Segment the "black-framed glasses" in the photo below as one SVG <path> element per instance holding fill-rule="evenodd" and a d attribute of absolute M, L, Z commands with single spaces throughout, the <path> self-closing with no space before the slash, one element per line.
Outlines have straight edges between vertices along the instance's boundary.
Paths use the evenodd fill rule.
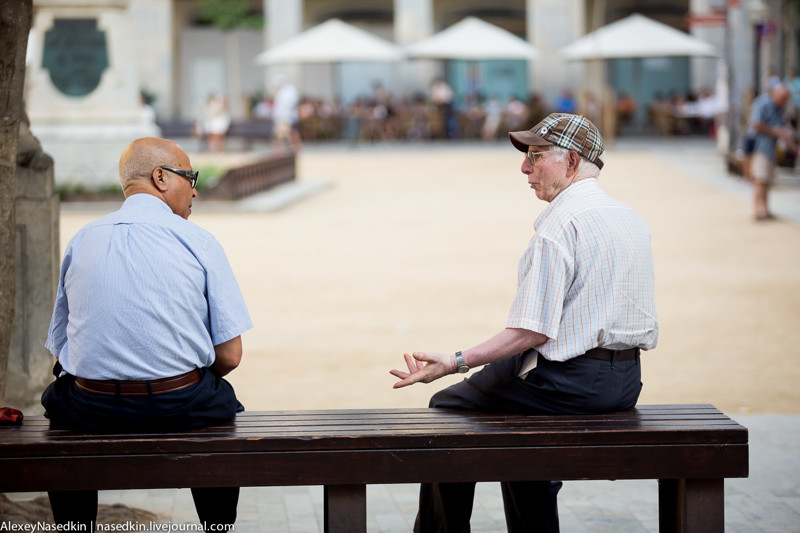
<path fill-rule="evenodd" d="M 199 171 L 178 169 L 168 166 L 160 166 L 157 168 L 160 168 L 179 175 L 189 180 L 192 188 L 195 189 L 199 174 Z"/>

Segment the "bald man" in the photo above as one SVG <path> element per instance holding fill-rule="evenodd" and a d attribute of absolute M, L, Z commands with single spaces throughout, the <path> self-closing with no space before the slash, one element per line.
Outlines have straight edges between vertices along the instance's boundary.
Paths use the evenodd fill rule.
<path fill-rule="evenodd" d="M 752 107 L 749 125 L 750 133 L 755 140 L 753 153 L 750 164 L 750 175 L 753 181 L 754 201 L 754 216 L 757 221 L 769 220 L 774 218 L 768 207 L 768 198 L 769 190 L 774 180 L 777 154 L 776 147 L 778 140 L 782 140 L 785 144 L 787 149 L 797 154 L 798 148 L 794 138 L 794 133 L 784 117 L 784 109 L 790 98 L 791 92 L 784 86 L 778 83 L 768 92 L 763 94 L 754 100 Z"/>
<path fill-rule="evenodd" d="M 189 222 L 198 174 L 192 168 L 188 155 L 175 143 L 165 139 L 143 138 L 132 142 L 124 151 L 119 162 L 119 175 L 125 200 L 120 209 L 83 227 L 66 247 L 46 346 L 57 359 L 54 370 L 57 378 L 43 393 L 42 402 L 53 426 L 108 431 L 153 431 L 195 427 L 227 421 L 243 409 L 229 383 L 222 377 L 237 367 L 242 357 L 241 333 L 253 327 L 245 303 L 222 247 L 210 233 Z M 239 488 L 191 489 L 200 521 L 208 531 L 235 523 Z M 56 524 L 81 524 L 93 532 L 97 511 L 97 491 L 49 492 Z"/>

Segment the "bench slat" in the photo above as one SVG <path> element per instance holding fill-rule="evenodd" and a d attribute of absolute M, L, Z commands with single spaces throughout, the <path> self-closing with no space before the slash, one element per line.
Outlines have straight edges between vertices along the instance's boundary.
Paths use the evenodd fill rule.
<path fill-rule="evenodd" d="M 352 410 L 320 410 L 245 412 L 240 414 L 238 424 L 264 420 L 287 421 L 320 420 L 353 420 L 362 419 L 377 420 L 382 419 L 393 420 L 400 417 L 404 419 L 434 419 L 440 422 L 449 418 L 459 420 L 463 418 L 463 413 L 456 411 L 449 411 L 441 409 L 415 408 L 400 409 Z M 584 415 L 569 415 L 570 420 L 602 420 L 631 419 L 632 416 L 638 419 L 705 417 L 729 420 L 731 419 L 712 406 L 698 405 L 689 405 L 684 408 L 665 406 L 639 406 L 633 410 L 602 414 Z M 478 420 L 503 420 L 509 417 L 505 413 L 471 413 L 472 418 Z M 42 417 L 30 417 L 25 419 L 26 425 L 49 425 L 49 421 Z M 552 420 L 553 415 L 527 415 L 525 419 L 534 419 Z"/>
<path fill-rule="evenodd" d="M 290 412 L 263 412 L 241 413 L 233 423 L 179 432 L 139 434 L 89 434 L 64 430 L 50 430 L 47 419 L 29 418 L 22 427 L 0 430 L 0 457 L 63 456 L 78 454 L 111 455 L 120 453 L 147 454 L 156 449 L 164 453 L 211 453 L 293 450 L 314 450 L 403 449 L 429 446 L 445 448 L 537 446 L 544 445 L 583 446 L 624 444 L 747 443 L 747 429 L 712 407 L 700 406 L 688 409 L 689 415 L 672 408 L 638 408 L 627 412 L 586 416 L 515 416 L 428 409 L 357 410 Z"/>
<path fill-rule="evenodd" d="M 488 434 L 507 433 L 517 433 L 550 435 L 592 431 L 600 433 L 637 432 L 658 432 L 660 436 L 667 432 L 702 429 L 713 431 L 739 429 L 739 425 L 721 421 L 689 421 L 662 421 L 633 424 L 611 424 L 599 422 L 577 424 L 555 423 L 547 427 L 521 423 L 513 424 L 485 424 L 477 425 L 468 423 L 428 426 L 398 423 L 376 425 L 366 424 L 356 424 L 331 426 L 293 425 L 282 426 L 274 425 L 261 425 L 209 428 L 203 431 L 153 434 L 97 434 L 88 437 L 84 434 L 66 431 L 62 433 L 42 431 L 20 431 L 15 437 L 0 445 L 0 450 L 5 445 L 21 442 L 46 440 L 64 442 L 75 441 L 86 442 L 116 438 L 127 440 L 139 440 L 199 437 L 236 438 L 250 438 L 254 437 L 269 438 L 314 435 L 319 437 L 340 436 L 351 434 L 392 435 L 417 435 L 479 432 Z"/>
<path fill-rule="evenodd" d="M 322 429 L 329 428 L 378 426 L 391 428 L 436 426 L 437 427 L 462 426 L 466 423 L 488 427 L 534 427 L 549 428 L 574 427 L 578 425 L 599 425 L 611 427 L 618 426 L 630 427 L 633 425 L 645 427 L 677 423 L 693 424 L 738 425 L 728 417 L 712 417 L 705 415 L 695 415 L 683 417 L 668 417 L 648 415 L 623 418 L 609 418 L 601 416 L 581 418 L 577 417 L 555 417 L 551 418 L 529 417 L 520 417 L 510 418 L 506 417 L 484 418 L 471 417 L 467 420 L 462 416 L 450 418 L 399 416 L 388 418 L 363 417 L 344 419 L 317 418 L 307 419 L 262 419 L 244 414 L 237 416 L 235 424 L 222 424 L 208 429 L 235 427 L 237 431 L 253 428 L 279 427 L 283 428 L 306 427 L 313 425 Z M 19 428 L 20 433 L 40 433 L 47 430 L 52 435 L 69 432 L 49 429 L 49 420 L 26 421 L 25 425 Z"/>

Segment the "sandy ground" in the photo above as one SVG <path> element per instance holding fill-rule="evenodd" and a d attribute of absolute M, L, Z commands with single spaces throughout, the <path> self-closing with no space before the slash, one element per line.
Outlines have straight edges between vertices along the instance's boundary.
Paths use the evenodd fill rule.
<path fill-rule="evenodd" d="M 543 207 L 518 171 L 522 157 L 507 145 L 492 147 L 393 148 L 361 150 L 308 148 L 298 159 L 299 180 L 330 180 L 332 188 L 280 211 L 268 213 L 204 212 L 202 198 L 195 202 L 191 220 L 214 233 L 225 248 L 248 305 L 255 327 L 244 335 L 245 355 L 241 366 L 229 378 L 248 410 L 425 406 L 431 393 L 461 378 L 453 376 L 432 384 L 393 391 L 389 369 L 401 367 L 403 351 L 453 351 L 473 346 L 502 329 L 515 291 L 517 263 L 531 235 L 533 222 Z M 784 222 L 752 223 L 749 203 L 680 172 L 646 150 L 610 151 L 600 183 L 615 197 L 639 210 L 652 229 L 656 264 L 657 301 L 661 330 L 658 348 L 643 355 L 644 389 L 639 403 L 712 403 L 726 412 L 800 413 L 800 353 L 795 336 L 800 326 L 800 227 Z M 62 247 L 81 226 L 99 215 L 64 211 L 61 219 Z"/>

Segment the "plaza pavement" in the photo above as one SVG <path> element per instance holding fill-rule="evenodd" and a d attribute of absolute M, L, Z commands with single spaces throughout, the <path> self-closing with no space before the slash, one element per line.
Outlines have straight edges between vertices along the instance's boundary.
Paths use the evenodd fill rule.
<path fill-rule="evenodd" d="M 699 386 L 692 377 L 671 379 L 698 354 L 682 359 L 678 341 L 670 341 L 669 330 L 662 323 L 663 345 L 664 361 L 653 357 L 653 366 L 659 371 L 644 379 L 647 396 L 639 400 L 643 403 L 665 403 L 674 399 L 684 403 L 713 403 L 750 430 L 750 478 L 726 481 L 726 530 L 735 533 L 780 533 L 800 531 L 800 406 L 797 402 L 798 351 L 791 339 L 776 339 L 773 353 L 731 355 L 729 346 L 712 347 L 713 334 L 683 335 L 682 343 L 691 347 L 709 345 L 710 370 L 700 370 Z M 759 225 L 750 220 L 750 192 L 746 182 L 727 175 L 712 143 L 701 139 L 682 140 L 622 140 L 609 150 L 615 160 L 645 155 L 635 167 L 645 181 L 654 170 L 676 174 L 675 187 L 682 187 L 686 205 L 659 206 L 659 198 L 638 199 L 655 234 L 659 234 L 658 224 L 681 225 L 683 218 L 708 223 L 701 227 L 672 228 L 679 235 L 656 253 L 666 256 L 682 243 L 681 231 L 690 242 L 696 232 L 718 232 L 733 224 L 748 243 L 750 232 L 760 232 L 773 250 L 777 244 L 765 236 L 767 232 L 781 232 L 778 241 L 791 251 L 800 247 L 800 178 L 797 173 L 783 171 L 772 197 L 772 206 L 780 221 Z M 454 162 L 495 157 L 495 147 L 462 145 L 441 147 L 320 145 L 306 147 L 299 162 L 300 181 L 296 184 L 229 206 L 195 203 L 195 218 L 219 236 L 230 255 L 240 254 L 221 222 L 227 216 L 240 222 L 239 228 L 255 223 L 267 213 L 288 213 L 299 209 L 305 218 L 326 209 L 325 203 L 342 201 L 335 193 L 360 194 L 343 179 L 335 177 L 334 165 L 326 156 L 344 154 L 352 166 L 360 159 L 374 157 L 376 180 L 389 169 L 423 157 L 431 151 L 445 151 Z M 566 482 L 560 496 L 560 513 L 563 532 L 657 532 L 657 484 L 655 480 L 606 482 Z M 236 531 L 321 532 L 322 491 L 320 487 L 243 488 Z M 379 379 L 377 373 L 399 363 L 399 351 L 390 341 L 392 361 L 383 360 L 352 381 L 384 380 L 361 396 L 349 396 L 337 389 L 338 379 L 334 374 L 320 381 L 302 372 L 298 382 L 289 380 L 290 388 L 306 381 L 309 389 L 328 388 L 330 395 L 323 397 L 329 407 L 387 406 L 421 405 L 434 388 L 392 394 L 388 374 Z M 410 532 L 416 509 L 417 485 L 383 485 L 368 487 L 368 526 L 370 532 Z M 283 380 L 297 372 L 293 366 L 274 361 L 270 367 L 251 366 L 255 380 L 231 378 L 248 409 L 309 408 L 322 398 L 287 398 L 287 392 L 269 380 L 273 373 Z M 101 491 L 101 504 L 118 502 L 158 513 L 165 522 L 193 522 L 196 518 L 188 490 Z M 473 532 L 505 531 L 499 485 L 479 484 L 473 518 Z M 445 336 L 447 347 L 456 335 L 444 323 L 442 331 L 417 333 L 423 326 L 408 317 L 385 312 L 392 326 L 386 337 L 401 336 L 406 346 L 413 335 L 414 350 L 437 344 L 431 341 L 437 333 Z M 275 248 L 270 250 L 270 239 L 257 247 L 271 261 L 300 270 L 297 276 L 315 275 L 310 264 L 307 271 L 292 260 L 277 234 L 284 226 L 268 229 Z M 280 339 L 280 328 L 265 326 L 277 340 L 269 341 L 256 334 L 245 338 L 247 357 L 255 357 L 247 348 L 263 342 L 267 351 L 285 353 L 290 339 Z M 62 234 L 85 223 L 78 211 L 88 209 L 87 221 L 105 207 L 63 206 Z M 794 256 L 775 255 L 787 264 L 776 267 L 776 276 L 788 276 L 784 284 L 785 298 L 794 299 L 800 287 L 791 269 Z M 313 357 L 320 348 L 308 339 L 303 347 L 310 365 L 324 373 L 349 370 L 347 363 L 326 365 Z M 465 198 L 463 209 L 469 211 L 477 205 L 466 189 L 477 184 L 475 175 L 463 175 L 464 188 L 447 181 L 455 198 Z M 433 221 L 429 213 L 443 206 L 417 191 L 411 201 L 417 203 L 423 227 Z M 777 314 L 767 321 L 786 329 L 779 315 L 789 313 L 788 323 L 798 324 L 797 302 L 782 308 L 772 300 L 767 308 Z M 268 276 L 276 270 L 266 265 L 256 269 L 249 262 L 231 257 L 237 276 L 248 278 L 258 273 Z M 314 219 L 301 228 L 315 246 L 335 255 L 337 250 L 326 248 L 314 237 L 321 220 Z M 442 250 L 426 248 L 419 235 L 441 238 L 435 227 L 424 227 L 414 238 L 427 256 L 434 256 Z M 405 182 L 392 174 L 393 184 L 388 193 L 403 201 L 404 189 L 418 185 L 413 179 Z M 264 317 L 264 322 L 280 321 L 280 315 L 253 305 L 248 298 L 252 314 Z M 329 211 L 323 221 L 345 232 L 355 228 L 344 218 L 332 218 Z M 359 213 L 383 216 L 393 221 L 399 215 L 384 205 Z M 488 312 L 470 320 L 495 320 L 499 309 L 501 321 L 505 310 L 492 304 Z M 659 312 L 673 329 L 684 329 L 689 325 L 664 313 L 659 302 Z M 301 316 L 278 296 L 287 320 L 301 320 Z M 387 199 L 363 193 L 358 202 L 379 204 Z M 720 310 L 701 299 L 691 305 L 719 314 Z M 512 236 L 518 248 L 527 241 L 518 238 L 530 231 L 530 224 Z M 456 163 L 435 168 L 441 172 L 464 172 Z M 757 373 L 757 366 L 776 366 L 776 375 Z M 708 276 L 703 267 L 695 266 L 685 276 Z M 444 252 L 458 253 L 458 246 L 470 246 L 467 238 Z M 344 291 L 321 295 L 322 299 L 346 297 Z M 762 279 L 746 277 L 734 284 L 761 283 Z M 418 309 L 424 320 L 441 311 Z M 667 308 L 681 304 L 667 295 L 663 299 Z M 516 168 L 496 169 L 498 174 L 515 175 Z M 363 331 L 365 345 L 374 340 L 370 331 Z M 353 238 L 373 243 L 366 232 Z M 766 321 L 737 327 L 763 328 Z M 426 283 L 416 271 L 410 277 L 418 283 Z M 733 309 L 729 321 L 735 322 L 735 314 L 751 310 Z M 728 358 L 717 361 L 712 355 L 717 350 Z M 756 357 L 763 358 L 762 365 L 747 366 Z M 666 189 L 654 192 L 670 202 Z M 700 197 L 706 207 L 693 205 L 694 197 Z M 352 280 L 333 275 L 331 283 Z M 475 173 L 490 171 L 476 163 Z M 195 166 L 205 155 L 192 155 Z M 721 374 L 716 381 L 708 378 L 714 371 Z M 688 242 L 694 253 L 703 247 Z M 356 182 L 363 189 L 369 180 L 361 179 Z M 711 316 L 708 320 L 724 321 L 727 317 Z M 749 250 L 741 250 L 741 261 L 745 261 Z M 304 224 L 301 218 L 294 217 L 291 224 Z M 678 283 L 682 277 L 672 274 L 671 282 Z M 763 298 L 779 298 L 768 290 Z M 311 318 L 309 328 L 322 327 Z M 408 218 L 397 222 L 412 227 Z M 739 345 L 748 343 L 747 338 L 735 340 Z M 75 218 L 64 229 L 64 219 Z M 512 166 L 520 163 L 511 153 Z M 793 263 L 794 271 L 800 271 L 800 263 Z M 313 254 L 301 258 L 313 262 Z M 359 255 L 351 261 L 367 261 Z M 213 214 L 200 216 L 204 209 Z M 466 224 L 457 212 L 458 222 Z M 346 379 L 343 386 L 353 388 Z"/>

